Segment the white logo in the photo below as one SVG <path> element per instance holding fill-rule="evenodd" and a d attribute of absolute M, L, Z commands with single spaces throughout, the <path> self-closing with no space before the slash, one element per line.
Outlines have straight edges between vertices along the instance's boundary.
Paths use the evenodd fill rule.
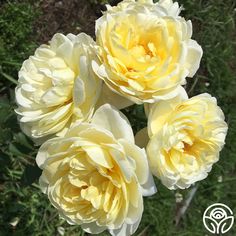
<path fill-rule="evenodd" d="M 203 215 L 203 222 L 206 229 L 210 232 L 214 234 L 223 234 L 229 231 L 233 225 L 234 221 L 234 218 L 232 210 L 227 206 L 224 204 L 220 203 L 216 203 L 211 205 L 205 210 L 205 211 Z"/>

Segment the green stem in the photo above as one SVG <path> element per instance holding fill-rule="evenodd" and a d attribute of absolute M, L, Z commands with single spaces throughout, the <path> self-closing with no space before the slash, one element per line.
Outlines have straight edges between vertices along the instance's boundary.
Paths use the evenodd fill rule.
<path fill-rule="evenodd" d="M 21 64 L 21 63 L 9 61 L 3 61 L 0 63 L 8 65 L 20 66 Z"/>
<path fill-rule="evenodd" d="M 14 78 L 7 74 L 1 71 L 0 74 L 5 78 L 13 83 L 17 85 L 18 84 L 17 80 L 14 79 Z"/>

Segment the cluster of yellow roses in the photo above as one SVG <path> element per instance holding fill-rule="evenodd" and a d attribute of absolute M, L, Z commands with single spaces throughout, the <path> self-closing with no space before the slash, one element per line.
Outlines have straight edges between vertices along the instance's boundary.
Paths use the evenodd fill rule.
<path fill-rule="evenodd" d="M 163 184 L 170 189 L 185 188 L 206 177 L 212 166 L 219 159 L 219 152 L 223 147 L 227 129 L 223 113 L 216 103 L 216 99 L 207 94 L 201 94 L 190 99 L 182 86 L 186 83 L 186 77 L 192 77 L 198 69 L 202 55 L 202 50 L 198 43 L 191 39 L 192 33 L 191 21 L 187 21 L 179 15 L 181 8 L 170 0 L 160 0 L 157 4 L 150 0 L 124 0 L 115 7 L 107 6 L 107 10 L 96 22 L 96 42 L 89 36 L 83 33 L 76 35 L 70 34 L 66 35 L 60 34 L 54 35 L 49 44 L 40 46 L 31 57 L 24 62 L 19 73 L 19 83 L 16 89 L 17 112 L 22 130 L 37 142 L 42 144 L 36 158 L 37 164 L 43 171 L 39 181 L 43 192 L 47 194 L 53 206 L 58 209 L 60 216 L 72 224 L 79 224 L 88 233 L 98 233 L 107 229 L 113 235 L 132 235 L 136 230 L 142 217 L 143 207 L 143 196 L 149 196 L 157 192 L 151 173 L 160 178 Z M 148 121 L 147 128 L 139 132 L 136 137 L 136 144 L 129 120 L 118 110 L 134 103 L 144 104 Z"/>

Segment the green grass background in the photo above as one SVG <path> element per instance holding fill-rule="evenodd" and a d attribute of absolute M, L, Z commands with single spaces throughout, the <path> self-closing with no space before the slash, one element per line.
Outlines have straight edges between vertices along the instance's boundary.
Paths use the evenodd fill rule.
<path fill-rule="evenodd" d="M 236 15 L 236 2 L 232 0 L 180 0 L 179 3 L 185 7 L 181 14 L 192 21 L 194 26 L 194 33 L 193 38 L 197 40 L 202 47 L 204 52 L 201 67 L 193 79 L 188 79 L 187 91 L 192 96 L 206 91 L 216 97 L 225 114 L 229 129 L 225 146 L 220 156 L 220 161 L 215 164 L 207 179 L 200 182 L 197 190 L 186 212 L 177 227 L 174 220 L 181 203 L 176 203 L 176 194 L 181 194 L 185 200 L 189 193 L 190 189 L 182 191 L 168 191 L 157 179 L 158 194 L 145 199 L 145 209 L 140 227 L 136 235 L 185 236 L 197 236 L 210 235 L 205 229 L 202 222 L 202 215 L 205 209 L 212 203 L 221 202 L 227 204 L 236 213 L 236 55 L 236 31 L 235 27 Z M 40 171 L 35 165 L 35 157 L 37 149 L 31 141 L 20 131 L 14 111 L 15 106 L 14 97 L 14 88 L 17 82 L 17 73 L 23 61 L 34 52 L 35 48 L 47 38 L 47 27 L 50 31 L 52 22 L 46 20 L 43 28 L 39 23 L 43 20 L 48 1 L 37 1 L 23 0 L 21 1 L 0 1 L 0 236 L 11 235 L 33 235 L 37 236 L 58 235 L 87 235 L 77 226 L 71 226 L 59 218 L 57 212 L 50 204 L 47 198 L 39 189 L 37 181 Z M 98 16 L 106 1 L 92 0 L 83 2 L 89 10 L 87 14 L 78 10 L 79 19 L 69 21 L 70 28 L 57 27 L 59 31 L 67 33 L 68 29 L 73 33 L 78 33 L 83 27 L 83 23 Z M 142 106 L 134 106 L 124 111 L 132 123 L 135 132 L 144 127 L 146 121 Z M 236 234 L 236 222 L 233 227 L 226 235 L 232 236 Z M 53 8 L 47 15 L 53 14 Z M 72 2 L 73 0 L 63 1 L 64 2 Z M 66 19 L 61 19 L 67 24 Z M 100 235 L 107 235 L 105 232 Z M 93 30 L 91 25 L 91 35 Z"/>

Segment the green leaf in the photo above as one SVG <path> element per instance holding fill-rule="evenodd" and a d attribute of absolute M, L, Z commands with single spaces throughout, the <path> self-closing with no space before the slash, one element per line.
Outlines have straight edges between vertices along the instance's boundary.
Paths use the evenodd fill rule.
<path fill-rule="evenodd" d="M 33 143 L 27 136 L 20 132 L 20 133 L 15 134 L 15 138 L 16 142 L 24 146 L 25 147 L 29 148 L 30 150 L 34 150 Z"/>
<path fill-rule="evenodd" d="M 9 156 L 1 151 L 0 152 L 0 169 L 2 169 L 6 168 L 6 165 L 7 167 L 10 163 L 10 159 Z"/>
<path fill-rule="evenodd" d="M 28 155 L 31 151 L 32 150 L 27 147 L 18 143 L 11 143 L 9 146 L 9 150 L 13 155 L 18 156 L 24 156 Z"/>
<path fill-rule="evenodd" d="M 12 133 L 10 129 L 2 129 L 0 126 L 0 143 L 2 143 L 12 140 Z"/>
<path fill-rule="evenodd" d="M 42 170 L 38 168 L 40 167 L 29 165 L 27 165 L 25 169 L 21 178 L 21 182 L 24 186 L 28 186 L 35 182 L 40 176 L 42 172 Z"/>
<path fill-rule="evenodd" d="M 7 117 L 6 121 L 5 119 L 4 127 L 10 128 L 12 131 L 13 132 L 19 132 L 19 127 L 17 119 L 16 114 L 12 113 Z"/>

